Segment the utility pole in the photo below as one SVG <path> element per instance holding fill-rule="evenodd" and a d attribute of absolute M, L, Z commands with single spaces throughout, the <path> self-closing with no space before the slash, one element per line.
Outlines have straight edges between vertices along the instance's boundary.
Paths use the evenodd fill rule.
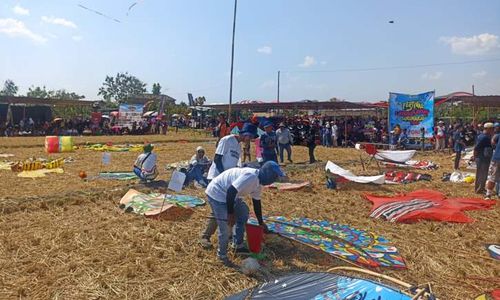
<path fill-rule="evenodd" d="M 231 56 L 230 77 L 230 84 L 229 97 L 228 118 L 229 122 L 231 122 L 232 103 L 233 83 L 233 79 L 234 61 L 234 57 L 235 37 L 236 20 L 237 8 L 237 0 L 235 0 L 234 5 L 233 29 L 232 34 L 232 45 Z"/>
<path fill-rule="evenodd" d="M 277 103 L 280 103 L 280 71 L 278 71 L 277 87 Z"/>
<path fill-rule="evenodd" d="M 475 97 L 475 87 L 476 86 L 472 85 L 472 93 Z"/>

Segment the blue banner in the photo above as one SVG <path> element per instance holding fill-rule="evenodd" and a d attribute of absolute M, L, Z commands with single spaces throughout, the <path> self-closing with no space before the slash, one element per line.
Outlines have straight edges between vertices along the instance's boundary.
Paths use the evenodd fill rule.
<path fill-rule="evenodd" d="M 402 130 L 406 129 L 408 137 L 413 138 L 419 138 L 422 134 L 421 129 L 425 128 L 425 137 L 429 138 L 433 136 L 434 126 L 434 92 L 427 92 L 422 94 L 414 95 L 402 94 L 394 93 L 390 93 L 389 102 L 389 131 L 392 131 L 396 125 L 400 125 Z"/>

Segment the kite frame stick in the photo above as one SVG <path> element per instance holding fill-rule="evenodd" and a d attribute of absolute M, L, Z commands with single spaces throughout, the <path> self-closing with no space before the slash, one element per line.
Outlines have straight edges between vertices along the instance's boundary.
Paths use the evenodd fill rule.
<path fill-rule="evenodd" d="M 349 267 L 344 267 L 340 266 L 342 267 L 336 267 L 328 269 L 327 272 L 340 271 L 349 271 L 362 273 L 383 279 L 399 285 L 407 289 L 410 289 L 414 287 L 414 286 L 410 284 L 395 278 L 366 269 Z M 421 296 L 422 290 L 423 292 L 423 296 L 428 296 L 429 294 L 424 290 L 426 289 L 417 288 L 416 290 L 417 294 L 415 295 L 409 295 L 412 296 Z M 439 297 L 434 299 L 439 300 Z M 417 298 L 411 298 L 414 299 L 419 299 Z"/>

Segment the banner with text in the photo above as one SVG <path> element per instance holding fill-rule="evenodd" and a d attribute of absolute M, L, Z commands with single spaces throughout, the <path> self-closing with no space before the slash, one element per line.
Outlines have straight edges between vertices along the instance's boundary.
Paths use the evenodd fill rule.
<path fill-rule="evenodd" d="M 408 137 L 415 138 L 421 137 L 422 133 L 421 129 L 425 128 L 425 137 L 429 138 L 433 136 L 434 126 L 434 92 L 427 92 L 417 95 L 413 95 L 394 93 L 390 93 L 389 102 L 389 129 L 390 131 L 394 130 L 394 127 L 399 124 L 402 130 L 406 129 Z"/>
<path fill-rule="evenodd" d="M 123 127 L 127 127 L 131 128 L 133 123 L 135 122 L 138 124 L 142 119 L 143 113 L 143 109 L 144 105 L 140 104 L 121 104 L 119 107 L 119 124 Z"/>

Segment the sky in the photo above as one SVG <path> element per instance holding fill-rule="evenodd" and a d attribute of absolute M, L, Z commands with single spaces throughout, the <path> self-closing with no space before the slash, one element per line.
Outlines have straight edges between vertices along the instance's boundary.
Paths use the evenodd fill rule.
<path fill-rule="evenodd" d="M 343 1 L 339 0 L 238 0 L 236 28 L 233 101 L 249 100 L 276 101 L 277 71 L 281 70 L 280 87 L 280 101 L 294 101 L 306 99 L 328 100 L 333 97 L 350 101 L 372 101 L 387 100 L 389 92 L 416 93 L 435 90 L 438 96 L 458 91 L 470 91 L 473 84 L 478 95 L 500 94 L 500 0 L 416 0 L 412 1 L 390 0 Z M 97 94 L 106 76 L 126 71 L 146 83 L 149 92 L 154 82 L 160 82 L 162 92 L 187 103 L 187 92 L 206 97 L 208 103 L 227 103 L 229 98 L 229 77 L 234 0 L 0 0 L 0 83 L 11 78 L 19 87 L 22 95 L 32 85 L 77 92 L 93 100 L 101 99 Z M 98 11 L 106 17 L 84 9 L 79 5 Z M 129 12 L 128 7 L 137 2 Z"/>

